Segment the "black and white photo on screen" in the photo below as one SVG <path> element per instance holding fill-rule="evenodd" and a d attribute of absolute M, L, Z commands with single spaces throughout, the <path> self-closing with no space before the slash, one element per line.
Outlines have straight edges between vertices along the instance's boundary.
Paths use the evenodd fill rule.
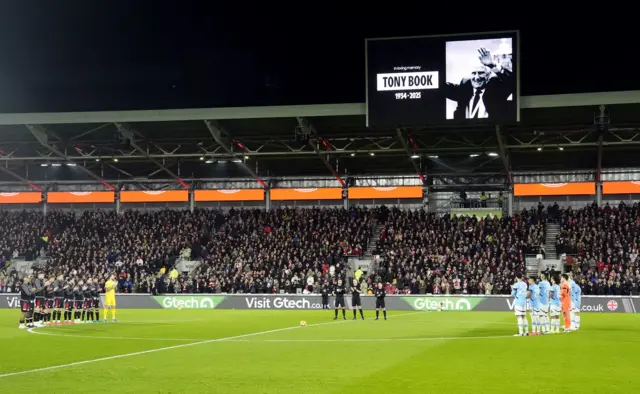
<path fill-rule="evenodd" d="M 515 75 L 513 53 L 513 38 L 496 38 L 491 39 L 451 41 L 446 42 L 446 83 L 445 87 L 446 103 L 446 116 L 448 120 L 475 119 L 506 119 L 514 117 L 509 112 L 515 112 L 515 99 L 517 83 Z"/>

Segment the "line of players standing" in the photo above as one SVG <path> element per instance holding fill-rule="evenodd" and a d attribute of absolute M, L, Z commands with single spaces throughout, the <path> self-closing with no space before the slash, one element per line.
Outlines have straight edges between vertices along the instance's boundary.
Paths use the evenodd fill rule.
<path fill-rule="evenodd" d="M 93 323 L 100 321 L 99 311 L 100 305 L 100 293 L 102 289 L 96 280 L 90 278 L 85 281 L 79 280 L 65 280 L 62 275 L 45 279 L 45 274 L 41 272 L 31 276 L 25 277 L 20 290 L 20 302 L 21 314 L 18 328 L 33 328 L 47 325 Z"/>
<path fill-rule="evenodd" d="M 523 281 L 522 275 L 516 275 L 516 282 L 512 287 L 512 295 L 514 299 L 514 309 L 518 324 L 518 333 L 514 336 L 521 336 L 559 333 L 561 325 L 560 315 L 564 321 L 564 332 L 569 332 L 580 329 L 581 320 L 580 316 L 582 291 L 580 287 L 573 279 L 571 273 L 561 275 L 560 279 L 552 277 L 549 284 L 544 274 L 540 274 L 540 280 L 537 284 L 533 278 Z M 531 322 L 531 333 L 529 329 L 529 324 L 526 316 L 528 310 L 530 314 Z"/>
<path fill-rule="evenodd" d="M 360 318 L 364 321 L 364 314 L 362 308 L 362 301 L 361 297 L 362 293 L 358 280 L 354 279 L 352 284 L 349 288 L 343 283 L 342 279 L 338 279 L 337 284 L 330 290 L 327 286 L 323 287 L 321 292 L 322 298 L 323 309 L 329 309 L 329 293 L 335 297 L 334 302 L 334 320 L 338 319 L 339 310 L 341 310 L 343 319 L 346 320 L 346 309 L 347 305 L 345 301 L 345 296 L 349 291 L 351 294 L 351 307 L 353 311 L 353 320 L 357 320 L 357 316 L 359 311 Z M 374 291 L 374 295 L 376 300 L 375 308 L 376 312 L 376 320 L 379 320 L 380 311 L 382 311 L 384 319 L 387 320 L 387 315 L 385 299 L 386 292 L 382 283 L 378 283 Z"/>

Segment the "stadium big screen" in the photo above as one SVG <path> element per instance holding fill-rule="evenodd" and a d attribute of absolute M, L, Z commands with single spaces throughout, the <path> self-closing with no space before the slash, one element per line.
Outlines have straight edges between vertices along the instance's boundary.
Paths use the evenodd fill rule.
<path fill-rule="evenodd" d="M 494 124 L 507 124 L 519 121 L 519 80 L 518 31 L 505 32 L 400 38 L 366 39 L 367 127 L 423 126 L 436 124 L 486 122 Z"/>

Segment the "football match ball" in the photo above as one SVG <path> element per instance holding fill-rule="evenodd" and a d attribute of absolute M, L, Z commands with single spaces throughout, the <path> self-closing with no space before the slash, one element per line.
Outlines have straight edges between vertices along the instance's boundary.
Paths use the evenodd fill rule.
<path fill-rule="evenodd" d="M 183 308 L 182 305 L 178 305 L 177 309 L 180 310 Z"/>
<path fill-rule="evenodd" d="M 307 322 L 303 320 L 303 321 L 300 322 L 300 326 L 302 327 L 306 327 L 307 326 Z"/>

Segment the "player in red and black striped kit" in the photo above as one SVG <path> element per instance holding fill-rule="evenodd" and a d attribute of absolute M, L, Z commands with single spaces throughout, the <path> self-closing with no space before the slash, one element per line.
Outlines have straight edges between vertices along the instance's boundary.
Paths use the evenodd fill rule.
<path fill-rule="evenodd" d="M 36 278 L 33 282 L 33 286 L 35 287 L 34 308 L 34 326 L 40 326 L 43 324 L 42 320 L 43 314 L 44 316 L 45 292 L 44 294 L 45 288 L 44 273 L 38 273 Z"/>
<path fill-rule="evenodd" d="M 61 324 L 62 320 L 62 311 L 65 307 L 65 284 L 63 276 L 59 275 L 52 285 L 54 298 L 53 313 L 52 320 L 53 324 Z"/>
<path fill-rule="evenodd" d="M 20 289 L 20 302 L 21 314 L 19 324 L 19 328 L 23 329 L 26 328 L 33 328 L 33 304 L 35 296 L 36 289 L 31 282 L 31 278 L 27 277 L 23 279 L 23 283 Z"/>
<path fill-rule="evenodd" d="M 44 325 L 48 325 L 52 324 L 52 319 L 54 304 L 54 297 L 55 297 L 53 289 L 53 284 L 55 280 L 53 277 L 45 282 L 44 295 L 45 293 L 45 300 L 43 314 L 43 321 Z"/>
<path fill-rule="evenodd" d="M 84 302 L 84 294 L 82 288 L 83 284 L 80 280 L 73 290 L 74 296 L 74 312 L 73 316 L 74 320 L 75 324 L 82 323 L 81 316 L 83 312 Z"/>
<path fill-rule="evenodd" d="M 63 324 L 74 324 L 73 317 L 73 310 L 75 301 L 74 284 L 73 280 L 66 282 L 63 287 L 65 296 L 64 307 L 64 311 L 65 309 L 64 315 Z"/>

